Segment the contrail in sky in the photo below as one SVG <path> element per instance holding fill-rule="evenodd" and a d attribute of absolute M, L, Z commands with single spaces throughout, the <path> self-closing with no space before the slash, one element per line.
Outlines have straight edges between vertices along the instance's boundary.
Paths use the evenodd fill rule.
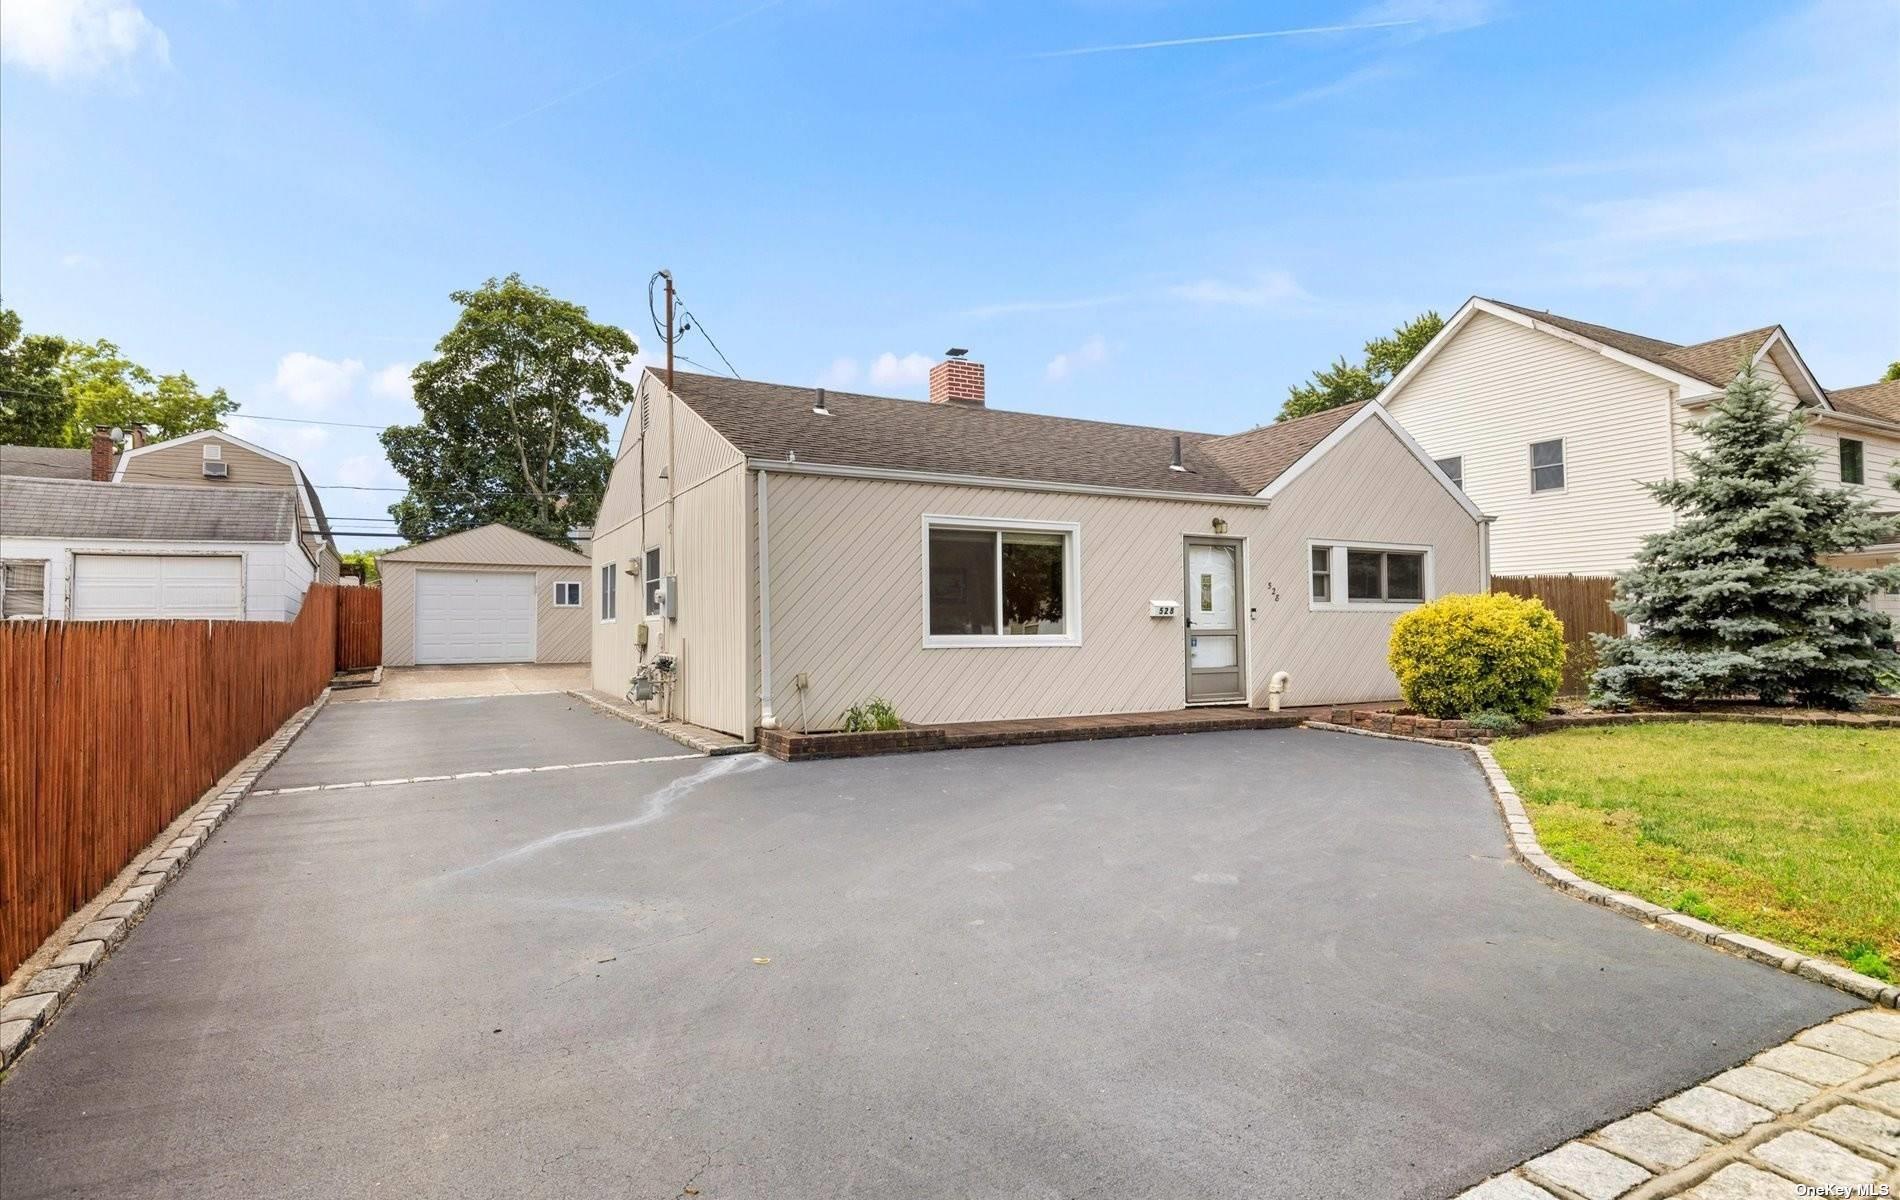
<path fill-rule="evenodd" d="M 1370 30 L 1414 25 L 1420 23 L 1416 18 L 1386 21 L 1228 34 L 1080 48 L 1042 52 L 1029 56 L 1035 58 L 1053 58 L 1190 46 L 1275 38 Z"/>

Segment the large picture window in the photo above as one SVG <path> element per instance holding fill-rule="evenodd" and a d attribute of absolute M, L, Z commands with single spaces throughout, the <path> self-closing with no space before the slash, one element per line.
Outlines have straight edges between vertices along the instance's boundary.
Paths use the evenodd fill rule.
<path fill-rule="evenodd" d="M 986 525 L 946 519 L 925 521 L 926 645 L 1009 644 L 1071 644 L 1078 640 L 1074 592 L 1076 531 L 1072 526 Z"/>

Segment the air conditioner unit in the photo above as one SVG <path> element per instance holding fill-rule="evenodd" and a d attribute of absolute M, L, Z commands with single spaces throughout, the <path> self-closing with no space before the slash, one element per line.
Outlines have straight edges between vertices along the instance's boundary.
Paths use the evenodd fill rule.
<path fill-rule="evenodd" d="M 222 461 L 205 460 L 202 464 L 203 475 L 208 478 L 228 478 L 228 464 Z"/>

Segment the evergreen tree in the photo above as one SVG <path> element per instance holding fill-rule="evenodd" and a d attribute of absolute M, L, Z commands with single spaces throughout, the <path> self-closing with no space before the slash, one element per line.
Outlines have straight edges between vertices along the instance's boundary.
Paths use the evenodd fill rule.
<path fill-rule="evenodd" d="M 1795 702 L 1825 708 L 1854 708 L 1874 689 L 1877 674 L 1896 666 L 1892 621 L 1866 604 L 1872 594 L 1900 587 L 1900 568 L 1845 570 L 1820 565 L 1820 558 L 1900 538 L 1900 519 L 1877 514 L 1868 501 L 1818 483 L 1814 465 L 1820 453 L 1802 440 L 1803 419 L 1776 406 L 1770 384 L 1744 369 L 1698 427 L 1702 447 L 1686 455 L 1690 477 L 1647 485 L 1659 501 L 1679 514 L 1675 528 L 1646 538 L 1633 569 L 1618 577 L 1616 609 L 1636 626 L 1637 636 L 1598 639 L 1601 665 L 1592 679 L 1597 703 L 1620 707 L 1635 702 L 1687 704 L 1706 698 L 1755 696 L 1765 703 Z"/>

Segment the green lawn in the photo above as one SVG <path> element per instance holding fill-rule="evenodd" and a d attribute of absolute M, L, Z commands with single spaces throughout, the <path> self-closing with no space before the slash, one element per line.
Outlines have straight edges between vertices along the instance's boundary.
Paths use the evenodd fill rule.
<path fill-rule="evenodd" d="M 1885 731 L 1725 724 L 1616 725 L 1498 741 L 1493 752 L 1522 796 L 1546 852 L 1589 879 L 1721 925 L 1835 959 L 1880 978 L 1900 978 L 1900 734 Z"/>

